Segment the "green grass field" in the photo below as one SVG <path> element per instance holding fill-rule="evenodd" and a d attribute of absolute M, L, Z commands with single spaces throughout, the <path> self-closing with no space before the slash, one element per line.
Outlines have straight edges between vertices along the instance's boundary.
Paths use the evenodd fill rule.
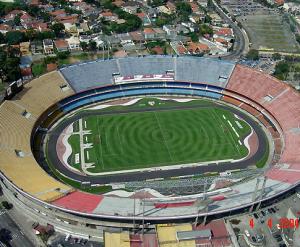
<path fill-rule="evenodd" d="M 91 134 L 83 134 L 83 144 L 92 143 L 94 147 L 84 149 L 84 159 L 86 163 L 93 163 L 96 165 L 92 168 L 87 168 L 89 172 L 95 173 L 120 170 L 134 169 L 200 162 L 230 159 L 239 159 L 247 155 L 247 148 L 238 142 L 250 133 L 250 126 L 245 122 L 235 117 L 231 112 L 221 108 L 210 102 L 198 100 L 184 103 L 172 102 L 155 100 L 155 106 L 151 112 L 134 112 L 118 114 L 114 113 L 114 110 L 119 110 L 127 107 L 121 106 L 115 106 L 101 111 L 111 110 L 111 114 L 107 115 L 97 115 L 100 111 L 96 111 L 94 115 L 82 118 L 82 125 L 83 131 L 89 130 Z M 69 159 L 69 163 L 76 168 L 82 170 L 80 163 L 75 164 L 75 155 L 80 153 L 80 135 L 77 131 L 80 130 L 79 120 L 73 123 L 74 133 L 68 140 L 72 148 L 72 153 Z M 199 107 L 191 109 L 179 109 L 159 110 L 160 106 L 177 105 L 187 105 L 198 104 Z M 150 107 L 146 104 L 150 99 L 145 99 L 127 108 L 133 108 Z M 239 135 L 238 137 L 228 122 L 230 122 Z"/>

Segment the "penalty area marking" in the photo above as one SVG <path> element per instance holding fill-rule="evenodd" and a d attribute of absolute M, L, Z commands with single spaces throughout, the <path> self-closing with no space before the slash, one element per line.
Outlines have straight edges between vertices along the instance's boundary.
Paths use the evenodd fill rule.
<path fill-rule="evenodd" d="M 80 155 L 81 154 L 77 153 L 75 155 L 75 164 L 81 163 L 80 162 Z"/>

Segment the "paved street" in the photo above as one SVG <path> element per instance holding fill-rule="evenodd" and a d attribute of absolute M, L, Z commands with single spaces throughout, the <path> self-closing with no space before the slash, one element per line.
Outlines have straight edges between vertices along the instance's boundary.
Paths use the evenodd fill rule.
<path fill-rule="evenodd" d="M 34 246 L 27 238 L 22 232 L 20 229 L 14 222 L 5 210 L 1 210 L 0 213 L 0 229 L 4 228 L 10 231 L 12 240 L 10 242 L 11 246 L 20 247 L 20 246 L 25 247 L 32 247 Z"/>
<path fill-rule="evenodd" d="M 246 41 L 243 34 L 241 30 L 237 25 L 237 24 L 230 19 L 217 4 L 214 0 L 213 3 L 215 5 L 215 9 L 217 13 L 221 16 L 221 18 L 229 24 L 230 24 L 234 32 L 235 36 L 235 41 L 234 45 L 233 50 L 230 54 L 223 56 L 224 59 L 234 59 L 238 58 L 242 55 L 244 51 L 246 46 L 248 46 L 249 45 L 244 43 L 246 43 Z"/>

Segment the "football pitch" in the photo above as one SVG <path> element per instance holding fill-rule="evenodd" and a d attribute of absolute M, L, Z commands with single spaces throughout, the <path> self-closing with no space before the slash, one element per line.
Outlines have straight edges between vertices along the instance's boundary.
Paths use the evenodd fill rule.
<path fill-rule="evenodd" d="M 67 139 L 73 151 L 68 159 L 68 163 L 77 169 L 94 173 L 155 167 L 211 161 L 244 158 L 248 153 L 248 149 L 243 145 L 243 140 L 251 131 L 251 127 L 245 122 L 228 110 L 211 103 L 207 105 L 201 105 L 189 109 L 179 108 L 166 109 L 154 108 L 149 111 L 116 113 L 112 110 L 107 114 L 102 114 L 98 111 L 91 115 L 81 118 L 73 123 L 73 134 Z M 176 102 L 175 105 L 181 105 L 185 103 Z M 130 107 L 137 108 L 138 104 Z"/>

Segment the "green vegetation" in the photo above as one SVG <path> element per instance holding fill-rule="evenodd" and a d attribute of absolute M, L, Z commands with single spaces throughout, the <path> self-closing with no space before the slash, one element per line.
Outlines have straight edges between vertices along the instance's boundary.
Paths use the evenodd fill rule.
<path fill-rule="evenodd" d="M 246 56 L 247 59 L 252 60 L 258 60 L 259 58 L 259 54 L 258 50 L 252 49 L 250 50 L 249 51 Z"/>
<path fill-rule="evenodd" d="M 268 159 L 269 155 L 269 145 L 267 148 L 267 152 L 265 152 L 262 158 L 256 163 L 256 167 L 259 168 L 263 168 L 265 165 Z M 268 145 L 268 142 L 267 143 Z"/>
<path fill-rule="evenodd" d="M 19 70 L 20 59 L 17 54 L 19 54 L 18 53 L 15 48 L 11 47 L 10 46 L 7 50 L 1 47 L 0 48 L 0 76 L 3 81 L 10 82 L 20 79 L 21 77 L 20 68 Z"/>
<path fill-rule="evenodd" d="M 202 34 L 202 36 L 206 34 L 212 35 L 213 33 L 213 31 L 211 27 L 206 24 L 203 24 L 199 26 L 199 32 L 201 36 Z"/>
<path fill-rule="evenodd" d="M 165 0 L 147 0 L 147 4 L 152 7 L 157 7 L 163 5 L 168 1 Z"/>
<path fill-rule="evenodd" d="M 285 80 L 290 70 L 289 65 L 289 63 L 285 61 L 280 61 L 280 62 L 276 64 L 275 69 L 274 76 L 279 79 L 281 80 Z"/>
<path fill-rule="evenodd" d="M 110 115 L 96 115 L 100 111 L 96 111 L 94 115 L 83 118 L 83 122 L 84 130 L 91 130 L 91 134 L 84 135 L 84 143 L 93 143 L 93 148 L 85 149 L 85 161 L 88 163 L 95 163 L 95 168 L 88 168 L 88 171 L 94 173 L 100 172 L 141 168 L 207 161 L 229 159 L 239 159 L 247 155 L 248 151 L 244 145 L 240 145 L 238 141 L 250 132 L 250 128 L 247 123 L 238 119 L 230 112 L 224 109 L 218 108 L 211 102 L 203 101 L 194 101 L 176 104 L 196 105 L 200 107 L 190 109 L 157 111 L 155 108 L 164 107 L 174 103 L 165 102 L 158 100 L 147 99 L 147 101 L 141 101 L 132 106 L 132 108 L 151 107 L 148 102 L 154 102 L 153 111 L 136 113 L 113 114 L 113 111 L 127 108 L 123 106 L 118 106 L 107 108 L 101 111 L 111 111 Z M 75 153 L 80 155 L 79 140 L 79 134 L 71 136 L 68 140 L 73 149 L 70 158 L 70 162 L 74 167 L 78 169 L 78 165 L 74 165 Z M 229 120 L 239 134 L 239 138 L 235 133 L 226 120 Z M 237 121 L 242 127 L 238 127 Z"/>
<path fill-rule="evenodd" d="M 281 58 L 281 54 L 277 53 L 273 53 L 272 55 L 272 59 L 275 60 L 280 60 Z"/>
<path fill-rule="evenodd" d="M 142 22 L 140 18 L 137 16 L 124 11 L 120 8 L 113 4 L 111 0 L 103 0 L 105 1 L 101 1 L 101 5 L 106 9 L 110 10 L 120 18 L 125 20 L 125 23 L 121 23 L 119 24 L 115 22 L 108 21 L 103 18 L 101 19 L 102 29 L 103 33 L 107 35 L 111 35 L 112 32 L 121 33 L 129 32 L 134 31 L 138 29 L 142 26 Z"/>
<path fill-rule="evenodd" d="M 187 21 L 189 17 L 189 16 L 192 12 L 191 5 L 186 2 L 182 1 L 178 1 L 175 3 L 176 7 L 176 12 L 181 21 Z"/>
<path fill-rule="evenodd" d="M 174 14 L 170 14 L 170 15 L 163 13 L 162 12 L 156 20 L 155 23 L 158 27 L 163 27 L 161 26 L 173 24 L 173 22 L 176 18 L 176 15 Z"/>
<path fill-rule="evenodd" d="M 82 186 L 80 182 L 73 180 L 63 175 L 57 171 L 49 159 L 48 158 L 47 162 L 52 172 L 58 179 L 64 183 L 69 185 L 74 188 L 90 193 L 97 194 L 101 194 L 106 193 L 112 191 L 112 187 L 110 186 L 106 186 L 104 185 L 91 187 L 87 186 Z"/>
<path fill-rule="evenodd" d="M 64 24 L 60 23 L 54 23 L 50 28 L 52 29 L 56 37 L 60 37 L 63 33 L 63 32 L 65 29 L 65 28 Z"/>
<path fill-rule="evenodd" d="M 35 77 L 39 76 L 45 73 L 46 72 L 46 68 L 45 64 L 41 63 L 37 64 L 34 64 L 32 67 L 32 72 Z"/>
<path fill-rule="evenodd" d="M 297 81 L 300 80 L 300 57 L 291 56 L 287 56 L 283 58 L 285 59 L 276 64 L 274 73 L 273 75 L 277 78 L 281 80 L 293 81 Z"/>
<path fill-rule="evenodd" d="M 13 208 L 13 204 L 8 202 L 9 201 L 2 201 L 1 205 L 3 205 L 1 206 L 8 210 L 12 209 Z"/>

